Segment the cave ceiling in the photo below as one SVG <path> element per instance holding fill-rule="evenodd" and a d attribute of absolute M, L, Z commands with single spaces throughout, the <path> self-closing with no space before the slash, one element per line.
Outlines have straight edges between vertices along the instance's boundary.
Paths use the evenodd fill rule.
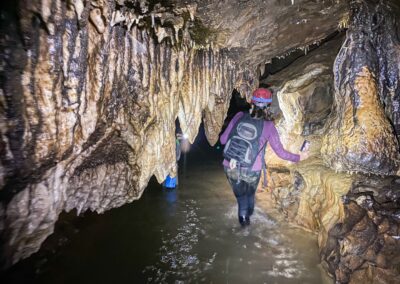
<path fill-rule="evenodd" d="M 168 11 L 172 8 L 176 11 L 188 9 L 192 17 L 196 19 L 194 23 L 201 23 L 194 26 L 194 39 L 201 48 L 207 47 L 228 49 L 231 56 L 239 62 L 254 68 L 261 64 L 268 63 L 273 57 L 284 56 L 289 52 L 298 48 L 306 49 L 309 45 L 317 43 L 324 39 L 339 29 L 346 27 L 349 15 L 349 1 L 345 0 L 225 0 L 165 0 L 161 1 L 135 0 L 116 0 L 117 5 L 124 10 L 133 10 L 140 15 L 152 14 L 156 17 L 162 14 L 169 16 Z M 182 21 L 176 20 L 171 22 L 175 28 L 180 26 Z"/>
<path fill-rule="evenodd" d="M 197 7 L 196 15 L 211 31 L 215 31 L 214 44 L 218 46 L 230 49 L 242 63 L 254 66 L 268 62 L 272 57 L 283 56 L 295 48 L 304 48 L 325 38 L 340 28 L 346 26 L 348 15 L 348 1 L 336 0 L 321 1 L 317 0 L 256 0 L 252 1 L 240 0 L 228 0 L 186 1 L 176 0 L 181 3 L 195 3 Z"/>

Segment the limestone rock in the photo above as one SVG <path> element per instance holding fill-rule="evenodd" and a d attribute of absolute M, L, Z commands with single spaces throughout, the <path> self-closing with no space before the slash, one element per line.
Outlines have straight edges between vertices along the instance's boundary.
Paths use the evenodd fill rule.
<path fill-rule="evenodd" d="M 318 233 L 318 241 L 323 266 L 338 283 L 359 283 L 360 281 L 368 283 L 395 283 L 399 277 L 398 269 L 400 260 L 398 253 L 400 246 L 400 217 L 399 213 L 400 203 L 400 189 L 398 178 L 390 177 L 383 179 L 378 176 L 371 176 L 337 173 L 324 166 L 320 159 L 313 158 L 290 167 L 288 172 L 270 168 L 270 190 L 271 200 L 275 205 L 287 218 L 291 222 L 309 231 Z M 281 181 L 276 183 L 276 177 L 282 177 Z M 375 282 L 378 274 L 381 282 Z"/>
<path fill-rule="evenodd" d="M 320 156 L 321 136 L 326 130 L 325 125 L 332 108 L 333 96 L 333 91 L 332 87 L 333 77 L 332 68 L 333 62 L 343 38 L 338 36 L 336 39 L 323 44 L 314 51 L 299 59 L 292 63 L 288 68 L 281 71 L 270 76 L 263 82 L 273 86 L 277 100 L 272 104 L 273 112 L 277 115 L 276 125 L 280 138 L 285 149 L 297 154 L 305 138 L 311 142 L 310 147 L 312 156 Z M 266 156 L 266 161 L 269 167 L 278 168 L 290 166 L 291 163 L 283 160 L 276 156 L 270 146 L 268 146 Z"/>
<path fill-rule="evenodd" d="M 283 115 L 285 122 L 285 127 L 288 131 L 298 135 L 302 135 L 307 125 L 315 125 L 318 123 L 323 126 L 324 122 L 331 110 L 332 98 L 330 90 L 330 84 L 332 77 L 329 73 L 329 66 L 314 64 L 308 66 L 302 75 L 297 78 L 290 81 L 286 82 L 282 89 L 278 92 L 277 97 L 282 110 Z"/>
<path fill-rule="evenodd" d="M 334 105 L 328 120 L 326 112 L 320 120 L 326 123 L 307 132 L 304 106 L 308 96 L 303 86 L 308 86 L 307 66 L 299 68 L 307 56 L 294 62 L 285 70 L 269 77 L 268 83 L 281 87 L 278 94 L 282 117 L 276 125 L 287 150 L 296 151 L 301 135 L 307 133 L 306 138 L 311 141 L 311 158 L 295 165 L 280 161 L 268 150 L 266 159 L 269 166 L 270 188 L 271 199 L 275 205 L 291 222 L 312 232 L 317 232 L 323 266 L 338 283 L 397 283 L 399 278 L 399 216 L 399 188 L 397 178 L 392 176 L 384 178 L 378 175 L 392 174 L 396 172 L 398 160 L 398 146 L 395 135 L 396 123 L 392 110 L 387 110 L 396 106 L 397 96 L 393 94 L 393 90 L 397 90 L 397 67 L 399 60 L 392 23 L 393 9 L 368 1 L 358 2 L 354 0 L 352 19 L 346 39 L 334 65 L 335 94 Z M 388 32 L 384 34 L 382 22 L 374 22 L 374 13 L 378 10 L 388 18 Z M 372 42 L 376 37 L 365 37 L 365 29 L 373 28 L 370 33 L 377 33 L 382 42 Z M 386 54 L 392 54 L 393 66 L 386 66 Z M 389 47 L 387 52 L 380 49 L 383 42 Z M 354 174 L 356 171 L 377 175 Z M 323 160 L 321 160 L 321 144 Z M 286 92 L 292 95 L 286 97 Z"/>
<path fill-rule="evenodd" d="M 386 91 L 393 84 L 397 84 L 399 78 L 393 77 L 396 67 L 383 66 L 387 54 L 396 54 L 400 49 L 400 43 L 394 44 L 392 38 L 397 36 L 392 18 L 397 16 L 382 5 L 375 6 L 372 1 L 363 3 L 353 2 L 353 14 L 347 36 L 335 62 L 334 70 L 335 74 L 335 103 L 337 115 L 333 117 L 329 132 L 324 139 L 322 150 L 323 158 L 327 165 L 339 171 L 354 171 L 384 175 L 394 174 L 398 170 L 399 148 L 392 126 L 384 111 L 383 99 L 387 96 Z M 374 13 L 386 16 L 385 25 L 375 22 L 377 17 L 381 17 Z M 388 80 L 383 80 L 382 77 L 393 78 Z M 386 46 L 386 41 L 393 44 Z M 391 60 L 399 60 L 397 56 Z M 396 95 L 393 99 L 397 102 Z"/>
<path fill-rule="evenodd" d="M 290 174 L 288 177 L 291 181 L 290 185 L 279 186 L 272 189 L 273 200 L 276 200 L 279 209 L 283 211 L 290 221 L 294 222 L 301 227 L 313 232 L 318 232 L 319 245 L 324 246 L 327 236 L 327 232 L 338 222 L 344 219 L 344 211 L 341 199 L 341 196 L 347 193 L 351 187 L 352 179 L 350 175 L 336 173 L 330 169 L 325 167 L 320 159 L 316 158 L 312 158 L 290 168 Z"/>
<path fill-rule="evenodd" d="M 161 183 L 166 175 L 175 171 L 175 120 L 193 142 L 202 121 L 210 144 L 217 141 L 234 87 L 247 100 L 258 83 L 257 70 L 262 71 L 271 58 L 284 56 L 299 48 L 306 51 L 337 30 L 348 27 L 346 38 L 331 72 L 341 38 L 320 46 L 267 80 L 278 92 L 276 125 L 285 149 L 297 153 L 304 139 L 311 140 L 311 159 L 295 165 L 280 161 L 268 148 L 267 160 L 273 199 L 282 212 L 296 225 L 318 233 L 322 262 L 338 283 L 369 281 L 375 276 L 387 283 L 398 280 L 399 252 L 399 191 L 397 178 L 350 174 L 354 171 L 383 175 L 394 174 L 398 168 L 398 143 L 400 119 L 399 48 L 397 18 L 399 6 L 396 1 L 351 1 L 352 15 L 348 14 L 348 1 L 279 0 L 187 1 L 105 0 L 82 1 L 42 0 L 20 0 L 8 5 L 0 18 L 0 74 L 2 79 L 0 93 L 0 232 L 4 262 L 9 265 L 37 251 L 45 238 L 51 233 L 60 212 L 76 209 L 78 213 L 88 210 L 101 212 L 139 198 L 152 174 Z"/>
<path fill-rule="evenodd" d="M 400 263 L 398 252 L 400 248 L 400 219 L 398 214 L 400 191 L 400 186 L 393 177 L 384 179 L 358 176 L 354 179 L 351 190 L 344 197 L 344 218 L 329 231 L 327 244 L 321 251 L 321 256 L 328 269 L 340 283 L 356 283 L 361 280 L 367 283 L 377 283 L 375 277 L 379 275 L 381 283 L 395 283 L 399 278 L 398 268 Z"/>

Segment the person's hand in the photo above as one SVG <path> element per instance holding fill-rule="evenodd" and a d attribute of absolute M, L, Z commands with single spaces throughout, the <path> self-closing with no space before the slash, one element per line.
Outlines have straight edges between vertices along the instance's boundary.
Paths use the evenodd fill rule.
<path fill-rule="evenodd" d="M 307 151 L 303 151 L 299 153 L 300 157 L 300 161 L 302 161 L 308 158 L 310 154 L 308 149 Z"/>
<path fill-rule="evenodd" d="M 235 159 L 231 159 L 229 164 L 230 168 L 231 169 L 235 169 L 237 166 L 237 161 Z"/>

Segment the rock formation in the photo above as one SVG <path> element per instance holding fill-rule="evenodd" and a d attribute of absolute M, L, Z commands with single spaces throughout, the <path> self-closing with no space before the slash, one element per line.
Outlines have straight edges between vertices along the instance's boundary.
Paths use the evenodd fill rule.
<path fill-rule="evenodd" d="M 323 164 L 320 152 L 323 135 L 327 130 L 326 123 L 331 114 L 334 90 L 332 69 L 333 61 L 344 38 L 340 35 L 324 44 L 306 56 L 297 60 L 287 68 L 267 78 L 267 83 L 276 86 L 282 86 L 277 94 L 281 114 L 276 123 L 281 139 L 287 150 L 297 153 L 305 138 L 311 142 L 310 159 L 297 165 L 279 159 L 269 146 L 266 150 L 266 161 L 268 166 L 270 187 L 273 188 L 271 199 L 284 213 L 289 219 L 298 225 L 312 232 L 319 231 L 319 245 L 324 246 L 327 237 L 327 233 L 344 215 L 341 196 L 347 193 L 352 180 L 349 174 L 337 173 Z M 340 186 L 336 181 L 341 180 Z"/>
<path fill-rule="evenodd" d="M 323 142 L 322 153 L 325 162 L 332 168 L 342 171 L 354 171 L 384 175 L 396 173 L 399 166 L 398 144 L 391 124 L 385 112 L 384 104 L 388 110 L 399 103 L 397 96 L 399 92 L 399 65 L 396 61 L 400 55 L 400 43 L 396 41 L 395 14 L 391 13 L 386 5 L 382 2 L 377 5 L 370 3 L 361 4 L 353 3 L 354 13 L 352 17 L 344 44 L 336 59 L 334 67 L 335 79 L 335 102 L 338 115 L 334 117 L 330 130 Z"/>
<path fill-rule="evenodd" d="M 175 122 L 178 117 L 182 129 L 193 142 L 204 112 L 204 122 L 210 142 L 216 141 L 228 107 L 232 90 L 237 85 L 246 95 L 258 82 L 240 84 L 244 78 L 252 78 L 251 74 L 232 60 L 226 51 L 207 47 L 205 37 L 199 44 L 193 39 L 199 39 L 197 33 L 205 28 L 195 21 L 192 7 L 165 7 L 131 0 L 131 5 L 122 1 L 20 1 L 17 10 L 4 14 L 11 27 L 4 28 L 3 88 L 2 139 L 1 197 L 1 226 L 7 261 L 12 263 L 33 253 L 51 232 L 60 212 L 76 208 L 78 213 L 87 210 L 101 212 L 139 198 L 151 176 L 155 175 L 160 183 L 175 167 Z M 17 11 L 23 16 L 18 19 L 12 18 Z"/>
<path fill-rule="evenodd" d="M 198 8 L 198 16 L 205 25 L 218 32 L 215 38 L 215 44 L 223 46 L 242 55 L 237 59 L 245 62 L 254 68 L 260 65 L 261 68 L 274 57 L 283 56 L 297 48 L 307 49 L 309 45 L 319 42 L 338 29 L 348 18 L 348 1 L 325 1 L 303 0 L 288 1 L 272 0 L 226 0 L 220 1 L 210 0 L 206 1 L 195 0 Z M 188 1 L 179 0 L 184 3 Z"/>
<path fill-rule="evenodd" d="M 282 117 L 278 120 L 278 130 L 287 149 L 296 152 L 304 139 L 311 141 L 311 158 L 297 165 L 279 160 L 269 148 L 265 158 L 269 166 L 270 194 L 271 201 L 295 224 L 312 232 L 317 232 L 322 264 L 337 283 L 396 283 L 400 280 L 399 263 L 400 236 L 399 201 L 400 189 L 397 176 L 381 177 L 395 174 L 398 169 L 399 146 L 396 137 L 396 114 L 392 113 L 397 104 L 400 59 L 395 20 L 398 7 L 389 2 L 352 1 L 351 15 L 346 37 L 337 56 L 331 54 L 339 49 L 332 40 L 303 58 L 297 60 L 282 71 L 267 78 L 266 82 L 272 85 L 282 85 L 277 94 Z M 313 96 L 321 86 L 326 86 L 319 98 Z M 391 63 L 387 65 L 389 53 L 391 57 Z M 326 109 L 333 100 L 333 108 Z M 310 99 L 316 103 L 310 104 Z"/>
<path fill-rule="evenodd" d="M 152 174 L 160 182 L 175 169 L 175 125 L 177 118 L 182 129 L 193 142 L 202 121 L 210 144 L 216 143 L 228 108 L 233 88 L 248 98 L 265 69 L 265 64 L 277 58 L 290 59 L 298 50 L 313 51 L 266 79 L 277 92 L 280 110 L 277 121 L 278 130 L 287 149 L 296 153 L 305 138 L 311 141 L 311 159 L 295 166 L 281 161 L 269 149 L 267 153 L 272 199 L 291 221 L 308 230 L 318 232 L 322 263 L 338 283 L 356 282 L 377 275 L 389 283 L 398 276 L 399 257 L 393 251 L 399 250 L 398 181 L 393 175 L 398 171 L 399 162 L 400 88 L 399 84 L 400 52 L 397 1 L 385 0 L 348 1 L 282 0 L 183 1 L 111 0 L 21 0 L 6 4 L 0 15 L 0 89 L 1 93 L 0 132 L 0 230 L 4 265 L 10 265 L 38 250 L 44 239 L 51 233 L 61 211 L 76 209 L 78 214 L 88 209 L 100 213 L 139 198 Z M 348 27 L 332 41 L 324 40 Z"/>
<path fill-rule="evenodd" d="M 400 188 L 398 178 L 394 177 L 383 179 L 379 177 L 368 177 L 361 175 L 355 175 L 349 191 L 342 197 L 344 213 L 340 222 L 330 229 L 327 240 L 321 251 L 321 256 L 323 264 L 339 283 L 357 283 L 367 280 L 373 283 L 379 278 L 380 283 L 396 283 L 400 281 L 400 274 L 398 269 L 400 264 L 399 252 L 400 248 L 400 225 L 399 206 Z"/>

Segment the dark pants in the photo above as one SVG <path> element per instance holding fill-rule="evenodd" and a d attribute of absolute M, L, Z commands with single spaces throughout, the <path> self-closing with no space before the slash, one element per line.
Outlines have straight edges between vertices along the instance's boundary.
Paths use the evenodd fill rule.
<path fill-rule="evenodd" d="M 229 182 L 232 188 L 238 204 L 238 216 L 249 217 L 253 214 L 255 202 L 255 195 L 257 187 L 259 182 L 261 171 L 252 171 L 241 168 L 240 175 L 238 169 L 230 169 L 225 167 L 224 169 Z"/>

